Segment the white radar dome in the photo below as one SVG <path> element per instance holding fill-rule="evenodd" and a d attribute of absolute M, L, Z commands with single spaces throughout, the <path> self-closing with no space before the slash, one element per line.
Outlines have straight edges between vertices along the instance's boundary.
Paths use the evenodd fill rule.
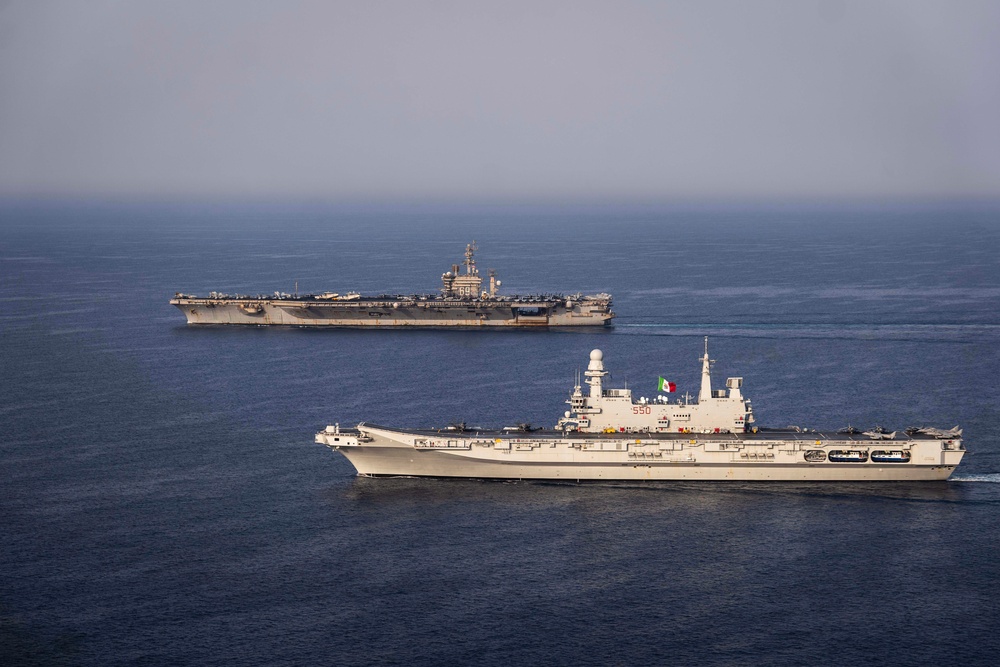
<path fill-rule="evenodd" d="M 603 361 L 603 352 L 599 349 L 594 349 L 590 354 L 590 359 L 594 361 Z"/>

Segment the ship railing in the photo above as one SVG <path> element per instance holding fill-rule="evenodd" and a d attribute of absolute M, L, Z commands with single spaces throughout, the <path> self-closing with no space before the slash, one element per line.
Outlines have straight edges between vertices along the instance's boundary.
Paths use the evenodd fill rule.
<path fill-rule="evenodd" d="M 416 449 L 436 449 L 459 450 L 467 450 L 471 448 L 471 441 L 464 439 L 446 439 L 442 440 L 425 438 L 416 438 L 413 445 Z"/>

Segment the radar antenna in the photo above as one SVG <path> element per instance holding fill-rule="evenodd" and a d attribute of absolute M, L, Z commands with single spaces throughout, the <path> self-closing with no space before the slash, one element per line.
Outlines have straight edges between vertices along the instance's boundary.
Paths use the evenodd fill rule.
<path fill-rule="evenodd" d="M 465 260 L 463 263 L 466 267 L 467 274 L 472 275 L 478 273 L 475 267 L 474 253 L 478 248 L 474 239 L 472 243 L 468 244 L 465 253 Z"/>

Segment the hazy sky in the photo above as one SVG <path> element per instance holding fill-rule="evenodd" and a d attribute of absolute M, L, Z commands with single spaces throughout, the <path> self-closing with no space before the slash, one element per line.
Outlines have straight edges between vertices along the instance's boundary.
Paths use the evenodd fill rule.
<path fill-rule="evenodd" d="M 623 2 L 516 0 L 481 2 L 173 0 L 0 0 L 0 195 L 72 194 L 186 196 L 302 196 L 332 199 L 660 199 L 720 197 L 1000 197 L 1000 2 L 898 0 Z"/>

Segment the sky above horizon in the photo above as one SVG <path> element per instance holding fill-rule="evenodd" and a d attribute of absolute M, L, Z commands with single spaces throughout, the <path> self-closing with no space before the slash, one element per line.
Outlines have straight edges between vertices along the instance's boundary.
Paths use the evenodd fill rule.
<path fill-rule="evenodd" d="M 186 0 L 137 2 L 122 0 L 0 0 L 0 196 L 306 197 L 332 200 L 452 199 L 525 200 L 661 200 L 719 198 L 1000 198 L 1000 3 L 990 1 L 846 0 L 727 2 L 549 1 L 467 2 Z"/>

